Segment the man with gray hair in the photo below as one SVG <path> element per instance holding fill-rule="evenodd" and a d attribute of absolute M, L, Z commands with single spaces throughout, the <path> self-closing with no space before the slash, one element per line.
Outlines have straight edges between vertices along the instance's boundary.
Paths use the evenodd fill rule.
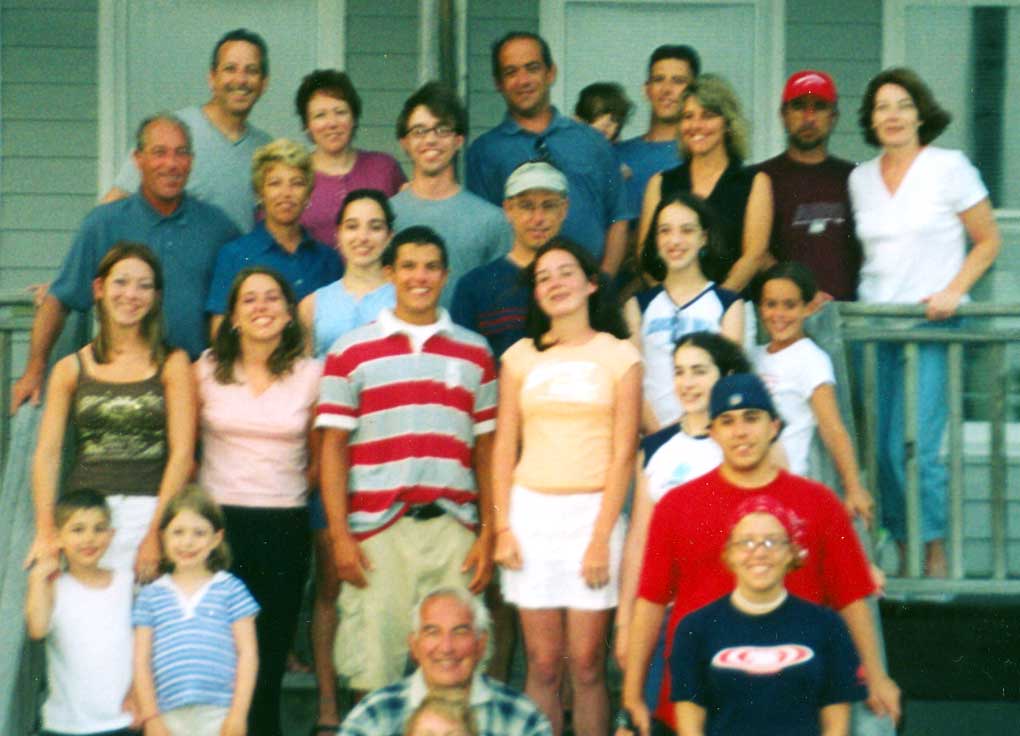
<path fill-rule="evenodd" d="M 35 313 L 25 371 L 12 388 L 12 412 L 28 399 L 37 404 L 49 355 L 70 310 L 85 312 L 94 304 L 92 284 L 99 262 L 116 242 L 128 240 L 146 244 L 161 260 L 164 282 L 162 305 L 168 343 L 185 350 L 195 360 L 207 344 L 204 315 L 198 305 L 204 305 L 213 266 L 220 246 L 241 234 L 223 211 L 184 193 L 193 160 L 188 127 L 172 114 L 159 114 L 143 120 L 138 129 L 133 159 L 140 175 L 140 188 L 128 198 L 95 207 L 84 219 L 58 274 Z"/>
<path fill-rule="evenodd" d="M 551 725 L 530 699 L 478 671 L 488 640 L 489 615 L 481 601 L 465 589 L 457 587 L 439 587 L 427 593 L 412 610 L 412 631 L 408 639 L 410 650 L 419 667 L 412 675 L 398 682 L 370 693 L 351 712 L 341 726 L 340 736 L 401 736 L 407 720 L 424 698 L 432 691 L 458 689 L 465 691 L 481 736 L 552 736 Z"/>

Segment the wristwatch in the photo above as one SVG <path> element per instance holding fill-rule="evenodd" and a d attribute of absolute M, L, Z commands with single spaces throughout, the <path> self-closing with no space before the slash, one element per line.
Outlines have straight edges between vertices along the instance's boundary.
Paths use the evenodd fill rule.
<path fill-rule="evenodd" d="M 636 733 L 637 729 L 628 710 L 625 708 L 620 708 L 617 712 L 614 721 L 614 727 L 617 729 L 625 729 L 630 731 Z"/>

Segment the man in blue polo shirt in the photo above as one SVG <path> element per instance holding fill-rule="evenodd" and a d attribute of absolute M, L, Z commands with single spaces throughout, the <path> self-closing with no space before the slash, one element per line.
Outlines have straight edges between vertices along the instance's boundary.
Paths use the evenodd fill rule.
<path fill-rule="evenodd" d="M 649 60 L 644 92 L 651 109 L 648 129 L 644 134 L 619 143 L 616 148 L 619 158 L 631 171 L 626 183 L 628 207 L 635 217 L 635 226 L 648 180 L 655 174 L 679 165 L 681 161 L 678 146 L 678 131 L 681 114 L 681 96 L 685 89 L 697 76 L 700 70 L 700 58 L 695 49 L 686 45 L 661 45 L 654 50 Z"/>
<path fill-rule="evenodd" d="M 204 304 L 215 258 L 221 245 L 239 236 L 237 228 L 222 210 L 184 194 L 192 162 L 191 140 L 186 124 L 171 115 L 158 115 L 145 119 L 138 128 L 133 156 L 141 181 L 139 190 L 130 197 L 96 207 L 86 216 L 55 279 L 35 314 L 25 372 L 12 388 L 12 412 L 29 398 L 37 404 L 50 351 L 63 326 L 68 310 L 87 311 L 93 304 L 92 284 L 99 262 L 114 243 L 126 240 L 144 243 L 153 250 L 161 262 L 164 278 L 162 305 L 168 342 L 196 359 L 207 344 L 204 315 L 198 305 Z"/>
<path fill-rule="evenodd" d="M 627 210 L 625 193 L 616 156 L 601 134 L 560 114 L 550 103 L 549 91 L 556 78 L 556 70 L 547 43 L 534 33 L 510 32 L 492 46 L 492 69 L 496 85 L 507 105 L 507 115 L 500 125 L 479 137 L 467 150 L 467 188 L 498 206 L 503 202 L 505 181 L 519 165 L 530 160 L 546 160 L 565 174 L 570 189 L 570 208 L 563 226 L 562 234 L 584 246 L 601 264 L 603 271 L 615 275 L 625 254 L 628 218 L 635 215 Z"/>

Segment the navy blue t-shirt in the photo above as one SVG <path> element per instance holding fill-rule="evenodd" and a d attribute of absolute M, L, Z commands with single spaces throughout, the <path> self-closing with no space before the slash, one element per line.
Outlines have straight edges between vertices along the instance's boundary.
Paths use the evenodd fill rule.
<path fill-rule="evenodd" d="M 675 635 L 670 662 L 672 679 L 671 700 L 695 702 L 706 709 L 706 736 L 754 734 L 758 736 L 818 736 L 820 732 L 819 712 L 824 706 L 865 699 L 867 693 L 859 674 L 859 660 L 845 625 L 836 612 L 790 595 L 776 610 L 763 615 L 750 615 L 737 610 L 726 596 L 688 615 L 680 622 Z"/>

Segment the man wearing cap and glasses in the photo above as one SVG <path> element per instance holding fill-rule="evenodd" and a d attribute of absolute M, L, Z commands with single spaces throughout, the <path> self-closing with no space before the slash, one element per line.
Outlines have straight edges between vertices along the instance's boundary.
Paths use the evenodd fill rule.
<path fill-rule="evenodd" d="M 513 231 L 513 244 L 508 254 L 473 270 L 457 283 L 450 315 L 456 323 L 485 336 L 496 358 L 523 336 L 528 302 L 528 291 L 521 279 L 521 273 L 533 260 L 536 251 L 549 240 L 558 235 L 568 213 L 567 180 L 563 173 L 547 162 L 531 161 L 519 165 L 506 180 L 503 209 Z"/>
<path fill-rule="evenodd" d="M 861 260 L 860 245 L 855 236 L 848 196 L 847 179 L 855 164 L 829 155 L 828 141 L 838 119 L 837 94 L 835 85 L 829 74 L 814 70 L 802 70 L 789 77 L 784 88 L 780 113 L 788 138 L 788 148 L 779 155 L 758 165 L 758 170 L 770 177 L 773 193 L 774 213 L 770 252 L 777 261 L 798 261 L 810 269 L 818 283 L 820 300 L 852 300 L 856 298 L 856 289 Z"/>
<path fill-rule="evenodd" d="M 783 426 L 762 379 L 750 374 L 731 374 L 720 379 L 711 390 L 709 434 L 722 450 L 723 460 L 718 468 L 668 492 L 654 508 L 628 642 L 619 733 L 672 733 L 661 729 L 674 721 L 673 704 L 664 691 L 654 716 L 657 722 L 653 731 L 643 696 L 644 675 L 668 604 L 673 603 L 667 640 L 672 645 L 675 626 L 686 614 L 729 593 L 733 579 L 718 555 L 727 535 L 726 522 L 740 503 L 759 494 L 770 496 L 804 520 L 804 547 L 808 552 L 804 566 L 788 574 L 787 587 L 792 594 L 837 610 L 849 628 L 861 661 L 871 709 L 895 722 L 900 715 L 899 689 L 885 671 L 866 598 L 876 592 L 867 561 L 841 501 L 827 487 L 777 468 L 769 458 L 769 449 Z"/>
<path fill-rule="evenodd" d="M 625 254 L 628 219 L 635 215 L 627 210 L 625 191 L 616 156 L 603 136 L 589 127 L 560 114 L 550 103 L 550 90 L 558 74 L 546 42 L 536 34 L 514 31 L 499 40 L 492 46 L 492 70 L 496 86 L 506 102 L 507 112 L 503 122 L 474 141 L 468 149 L 466 182 L 468 189 L 496 205 L 505 198 L 504 186 L 509 176 L 520 164 L 533 160 L 543 160 L 561 170 L 568 181 L 571 194 L 571 205 L 563 225 L 563 235 L 580 244 L 592 254 L 608 274 L 615 275 Z"/>

